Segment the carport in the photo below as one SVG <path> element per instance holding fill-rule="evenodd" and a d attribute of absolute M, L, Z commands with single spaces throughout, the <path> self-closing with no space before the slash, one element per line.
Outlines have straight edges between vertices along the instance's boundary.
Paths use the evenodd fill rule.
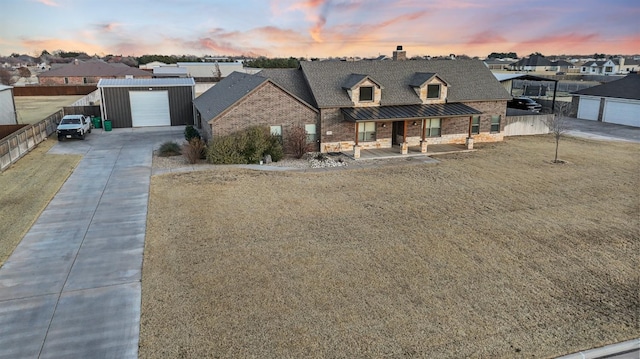
<path fill-rule="evenodd" d="M 540 88 L 542 88 L 542 82 L 553 82 L 553 96 L 551 108 L 553 113 L 555 110 L 555 106 L 558 80 L 537 76 L 526 74 L 514 74 L 494 73 L 494 75 L 510 94 L 513 95 L 513 80 L 519 80 L 539 82 L 540 84 Z M 526 91 L 523 95 L 527 95 Z"/>
<path fill-rule="evenodd" d="M 195 97 L 195 81 L 191 78 L 155 78 L 153 79 L 101 79 L 98 84 L 101 98 L 101 114 L 103 120 L 111 120 L 113 128 L 194 125 L 194 112 L 192 102 Z"/>

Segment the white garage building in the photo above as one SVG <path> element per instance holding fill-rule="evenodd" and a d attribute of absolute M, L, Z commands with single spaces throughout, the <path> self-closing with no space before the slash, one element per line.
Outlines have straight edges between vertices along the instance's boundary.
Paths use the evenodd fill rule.
<path fill-rule="evenodd" d="M 636 127 L 640 127 L 640 75 L 637 73 L 631 73 L 622 79 L 574 92 L 573 94 L 579 97 L 578 104 L 577 117 L 582 119 L 612 123 Z"/>

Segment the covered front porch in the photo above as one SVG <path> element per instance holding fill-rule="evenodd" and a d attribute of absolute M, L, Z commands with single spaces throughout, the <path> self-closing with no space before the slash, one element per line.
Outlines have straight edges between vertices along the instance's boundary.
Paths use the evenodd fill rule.
<path fill-rule="evenodd" d="M 355 159 L 380 158 L 390 158 L 400 156 L 416 156 L 449 152 L 456 152 L 473 149 L 472 124 L 472 116 L 481 114 L 480 111 L 460 103 L 446 103 L 443 104 L 392 106 L 349 108 L 341 109 L 345 120 L 355 123 L 353 152 L 349 156 Z M 468 118 L 468 125 L 462 132 L 466 139 L 466 145 L 442 144 L 440 140 L 442 119 L 461 118 Z"/>
<path fill-rule="evenodd" d="M 354 158 L 354 151 L 340 152 L 349 157 L 360 160 L 388 159 L 412 157 L 420 157 L 453 153 L 473 152 L 475 149 L 469 149 L 467 145 L 449 144 L 434 144 L 428 146 L 428 152 L 423 152 L 421 146 L 408 146 L 406 154 L 399 150 L 398 147 L 369 149 L 361 149 L 358 158 Z"/>

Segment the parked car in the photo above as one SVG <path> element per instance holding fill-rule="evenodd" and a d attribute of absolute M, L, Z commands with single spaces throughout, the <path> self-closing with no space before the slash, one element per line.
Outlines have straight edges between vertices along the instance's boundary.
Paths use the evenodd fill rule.
<path fill-rule="evenodd" d="M 542 106 L 538 103 L 531 99 L 527 97 L 514 97 L 512 100 L 507 102 L 507 107 L 512 108 L 526 110 L 534 112 L 540 112 Z"/>
<path fill-rule="evenodd" d="M 84 140 L 86 134 L 91 132 L 91 122 L 89 116 L 79 115 L 65 115 L 61 120 L 57 128 L 57 135 L 59 141 L 67 138 L 79 138 Z"/>

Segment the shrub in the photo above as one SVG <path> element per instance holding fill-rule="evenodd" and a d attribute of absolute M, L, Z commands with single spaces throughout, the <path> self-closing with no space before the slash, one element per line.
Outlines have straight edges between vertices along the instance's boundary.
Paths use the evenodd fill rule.
<path fill-rule="evenodd" d="M 190 125 L 189 125 L 185 127 L 184 135 L 187 142 L 192 141 L 190 140 L 194 138 L 201 139 L 200 133 L 199 133 L 197 129 Z"/>
<path fill-rule="evenodd" d="M 160 147 L 158 151 L 158 155 L 161 157 L 177 156 L 181 154 L 181 150 L 179 145 L 177 143 L 173 142 L 164 142 Z"/>
<path fill-rule="evenodd" d="M 213 164 L 243 164 L 247 162 L 244 157 L 240 152 L 236 137 L 237 136 L 232 135 L 217 137 L 211 141 L 207 150 L 207 156 L 206 154 L 207 161 Z"/>
<path fill-rule="evenodd" d="M 263 157 L 263 156 L 270 146 L 270 138 L 269 129 L 264 127 L 251 127 L 240 133 L 241 139 L 237 142 L 242 145 L 241 150 L 242 155 L 243 155 L 248 163 L 258 163 Z"/>
<path fill-rule="evenodd" d="M 307 141 L 307 133 L 304 128 L 298 126 L 291 129 L 287 138 L 287 151 L 293 154 L 298 159 L 302 158 L 304 154 L 310 151 L 310 145 Z"/>
<path fill-rule="evenodd" d="M 206 152 L 206 157 L 209 162 L 215 164 L 237 164 L 258 163 L 267 154 L 271 155 L 272 161 L 278 161 L 283 158 L 284 152 L 277 136 L 272 136 L 267 127 L 252 127 L 245 130 L 237 132 L 227 136 L 216 137 L 210 143 Z"/>
<path fill-rule="evenodd" d="M 270 155 L 273 162 L 277 162 L 281 160 L 284 156 L 284 150 L 282 145 L 278 136 L 275 136 L 271 135 L 269 141 L 269 146 L 265 152 L 264 154 L 268 154 Z"/>
<path fill-rule="evenodd" d="M 189 142 L 185 143 L 182 148 L 182 154 L 190 164 L 194 164 L 198 162 L 197 161 L 205 156 L 206 147 L 206 143 L 202 139 L 198 138 L 192 138 Z"/>

